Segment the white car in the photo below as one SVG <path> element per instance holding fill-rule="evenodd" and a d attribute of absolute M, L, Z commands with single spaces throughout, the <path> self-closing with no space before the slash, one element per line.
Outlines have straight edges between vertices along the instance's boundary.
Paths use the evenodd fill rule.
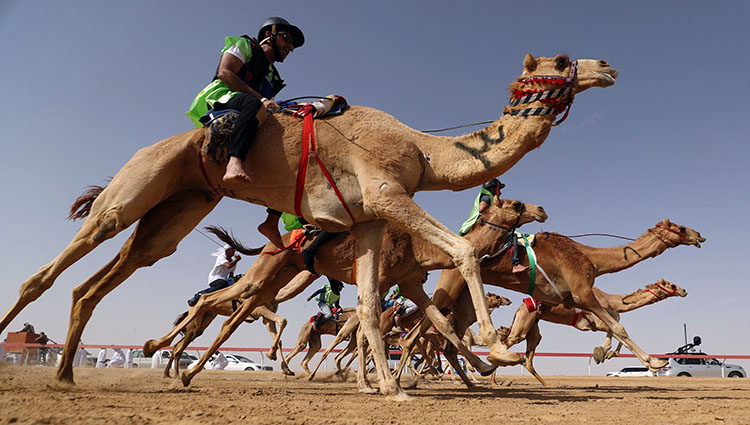
<path fill-rule="evenodd" d="M 273 371 L 273 367 L 268 365 L 261 365 L 241 355 L 236 355 L 226 354 L 225 356 L 228 361 L 228 364 L 224 370 L 247 371 Z M 191 369 L 198 363 L 198 359 L 189 365 L 188 368 Z M 214 360 L 215 356 L 211 356 L 210 362 Z"/>
<path fill-rule="evenodd" d="M 619 377 L 652 376 L 656 376 L 656 373 L 649 371 L 647 367 L 641 367 L 623 367 L 620 371 L 612 372 L 608 372 L 605 376 Z"/>

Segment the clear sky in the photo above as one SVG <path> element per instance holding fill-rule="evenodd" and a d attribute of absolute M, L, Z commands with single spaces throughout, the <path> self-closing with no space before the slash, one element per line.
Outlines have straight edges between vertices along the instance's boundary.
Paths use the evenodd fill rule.
<path fill-rule="evenodd" d="M 370 2 L 135 1 L 127 2 L 0 1 L 0 123 L 3 153 L 0 157 L 0 264 L 3 270 L 0 314 L 13 304 L 20 284 L 66 246 L 81 225 L 65 219 L 69 206 L 87 185 L 104 184 L 139 149 L 192 127 L 184 113 L 195 95 L 213 76 L 226 35 L 256 34 L 261 21 L 268 16 L 281 15 L 304 30 L 307 43 L 277 66 L 288 85 L 277 98 L 342 94 L 351 103 L 382 109 L 415 129 L 433 129 L 498 118 L 508 98 L 508 84 L 521 73 L 524 54 L 605 59 L 621 72 L 615 86 L 588 90 L 577 97 L 567 122 L 553 129 L 545 143 L 502 177 L 505 197 L 543 205 L 551 218 L 545 223 L 524 226 L 524 232 L 547 230 L 570 235 L 597 232 L 636 237 L 665 218 L 700 231 L 708 240 L 701 249 L 681 246 L 623 272 L 599 278 L 596 286 L 613 293 L 627 293 L 663 277 L 687 289 L 689 295 L 624 315 L 622 321 L 635 341 L 649 353 L 671 352 L 683 343 L 683 323 L 690 337 L 700 335 L 707 353 L 750 354 L 744 300 L 750 299 L 750 281 L 740 267 L 750 254 L 744 241 L 748 200 L 747 72 L 750 7 L 745 1 L 523 2 L 388 1 Z M 138 344 L 167 332 L 175 316 L 186 309 L 186 300 L 205 285 L 216 245 L 197 232 L 190 233 L 171 256 L 137 272 L 99 304 L 83 335 L 83 343 Z M 16 331 L 28 320 L 58 343 L 65 341 L 72 290 L 111 259 L 130 233 L 129 228 L 63 273 L 52 288 L 20 314 L 7 330 Z M 200 223 L 227 226 L 249 247 L 265 243 L 254 227 L 265 217 L 265 208 L 226 199 Z M 440 221 L 457 230 L 469 211 L 477 191 L 417 193 L 415 200 Z M 543 323 L 540 352 L 590 352 L 605 336 Z M 298 298 L 282 305 L 279 312 L 290 320 L 284 344 L 291 347 L 303 322 L 318 310 L 303 299 L 324 283 L 322 279 Z M 263 348 L 271 342 L 262 325 L 243 325 L 225 345 Z M 586 374 L 585 360 L 537 360 L 542 374 Z M 493 314 L 494 324 L 509 324 L 523 294 L 497 290 L 515 304 Z M 615 239 L 588 238 L 580 242 L 602 247 L 620 245 Z M 356 305 L 356 287 L 344 287 L 343 305 Z M 207 346 L 219 330 L 216 323 L 195 344 Z M 592 369 L 596 375 L 637 361 L 633 359 Z M 439 273 L 433 271 L 426 287 L 431 294 Z M 244 257 L 237 269 L 244 272 L 254 259 Z"/>

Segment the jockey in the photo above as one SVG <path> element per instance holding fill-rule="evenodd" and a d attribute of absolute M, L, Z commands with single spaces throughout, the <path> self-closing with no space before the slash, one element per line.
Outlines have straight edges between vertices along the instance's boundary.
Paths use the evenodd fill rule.
<path fill-rule="evenodd" d="M 257 39 L 245 35 L 238 37 L 226 37 L 219 65 L 211 83 L 198 93 L 192 103 L 187 115 L 197 127 L 202 127 L 207 120 L 202 119 L 210 109 L 217 111 L 231 109 L 239 111 L 230 140 L 228 150 L 229 160 L 223 178 L 224 183 L 252 183 L 244 169 L 243 164 L 257 131 L 266 119 L 268 110 L 277 110 L 280 106 L 272 99 L 285 85 L 273 63 L 282 62 L 293 50 L 302 46 L 305 40 L 301 30 L 281 17 L 270 17 L 263 22 L 258 31 Z M 257 229 L 279 248 L 283 248 L 278 228 L 279 211 L 269 209 L 267 219 Z"/>
<path fill-rule="evenodd" d="M 307 299 L 308 302 L 317 295 L 319 296 L 317 300 L 321 314 L 316 319 L 313 324 L 314 328 L 318 327 L 327 320 L 333 317 L 333 308 L 337 308 L 341 311 L 340 300 L 340 293 L 343 288 L 343 282 L 335 279 L 328 278 L 329 284 L 311 294 Z"/>

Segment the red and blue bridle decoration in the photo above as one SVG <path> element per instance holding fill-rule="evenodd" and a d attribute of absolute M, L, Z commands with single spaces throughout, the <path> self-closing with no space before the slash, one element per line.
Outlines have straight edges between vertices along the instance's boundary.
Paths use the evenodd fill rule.
<path fill-rule="evenodd" d="M 556 76 L 536 76 L 520 79 L 518 82 L 522 84 L 546 84 L 555 85 L 560 87 L 548 90 L 531 89 L 529 90 L 515 90 L 508 105 L 511 107 L 532 103 L 538 101 L 550 105 L 541 107 L 518 109 L 505 112 L 506 115 L 526 117 L 530 116 L 557 115 L 565 111 L 564 115 L 560 120 L 553 124 L 553 126 L 559 125 L 568 117 L 574 97 L 572 88 L 577 81 L 578 65 L 578 61 L 572 61 L 571 63 L 568 77 Z"/>

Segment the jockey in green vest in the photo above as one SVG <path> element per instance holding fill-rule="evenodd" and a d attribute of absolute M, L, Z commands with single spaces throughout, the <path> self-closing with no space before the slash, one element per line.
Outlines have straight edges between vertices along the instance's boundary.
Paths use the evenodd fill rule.
<path fill-rule="evenodd" d="M 499 197 L 501 193 L 501 189 L 505 187 L 505 186 L 499 179 L 495 178 L 486 183 L 480 188 L 480 192 L 477 196 L 470 214 L 469 218 L 464 222 L 459 231 L 459 236 L 464 236 L 478 220 L 482 212 L 492 204 L 493 196 Z"/>
<path fill-rule="evenodd" d="M 307 299 L 308 302 L 317 295 L 318 306 L 321 312 L 313 323 L 313 327 L 317 329 L 325 321 L 333 317 L 333 308 L 337 308 L 341 311 L 340 300 L 340 293 L 343 288 L 343 283 L 339 280 L 328 278 L 329 284 L 311 294 Z"/>

